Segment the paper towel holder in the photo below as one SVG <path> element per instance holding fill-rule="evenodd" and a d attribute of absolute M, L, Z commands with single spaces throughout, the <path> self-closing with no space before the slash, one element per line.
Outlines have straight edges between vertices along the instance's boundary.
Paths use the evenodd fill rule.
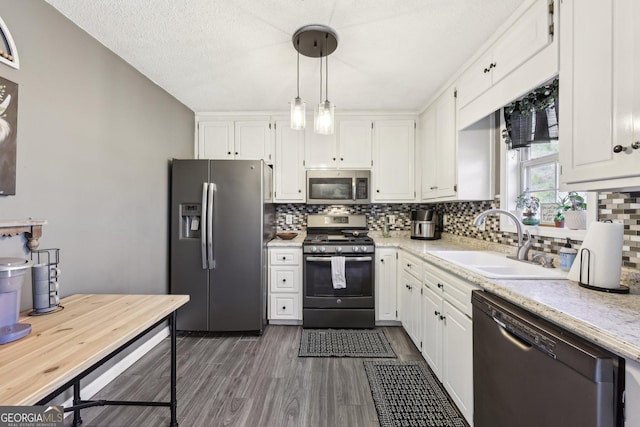
<path fill-rule="evenodd" d="M 579 282 L 579 286 L 587 289 L 610 293 L 627 294 L 631 291 L 628 286 L 621 285 L 617 288 L 606 288 L 595 286 L 589 284 L 590 278 L 591 251 L 587 248 L 582 248 L 580 251 L 580 263 Z M 588 283 L 583 282 L 583 276 L 585 253 L 586 255 L 586 269 L 587 267 L 586 282 Z"/>

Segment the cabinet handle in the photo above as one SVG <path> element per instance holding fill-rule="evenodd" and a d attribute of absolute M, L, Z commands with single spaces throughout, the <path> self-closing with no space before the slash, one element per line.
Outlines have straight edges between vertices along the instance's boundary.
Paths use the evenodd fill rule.
<path fill-rule="evenodd" d="M 344 161 L 344 158 L 341 157 L 340 160 L 343 161 Z"/>
<path fill-rule="evenodd" d="M 375 191 L 378 193 L 380 193 L 380 190 L 378 189 Z"/>
<path fill-rule="evenodd" d="M 228 151 L 228 155 L 231 155 L 231 153 L 232 152 Z"/>
<path fill-rule="evenodd" d="M 238 155 L 238 152 L 235 152 L 235 155 Z"/>
<path fill-rule="evenodd" d="M 440 320 L 445 320 L 446 318 L 446 316 L 439 315 Z"/>
<path fill-rule="evenodd" d="M 613 152 L 616 153 L 625 152 L 630 153 L 632 149 L 633 150 L 640 149 L 640 141 L 635 141 L 629 146 L 615 145 L 613 148 Z"/>
<path fill-rule="evenodd" d="M 437 316 L 441 315 L 440 314 L 440 312 L 438 311 L 434 311 L 434 315 Z"/>
<path fill-rule="evenodd" d="M 408 262 L 407 267 L 411 268 L 411 264 L 409 263 Z"/>
<path fill-rule="evenodd" d="M 443 288 L 443 284 L 439 283 L 438 282 L 437 287 L 442 289 Z"/>
<path fill-rule="evenodd" d="M 437 186 L 434 186 L 430 187 L 430 190 L 434 190 L 438 188 Z"/>
<path fill-rule="evenodd" d="M 298 192 L 301 193 L 301 189 L 299 189 Z"/>
<path fill-rule="evenodd" d="M 488 68 L 484 68 L 483 73 L 485 73 L 485 74 L 490 72 L 490 69 Z"/>
<path fill-rule="evenodd" d="M 336 159 L 336 157 L 333 157 L 333 161 L 337 160 Z"/>
<path fill-rule="evenodd" d="M 282 260 L 286 260 L 286 256 L 284 256 L 283 255 Z"/>
<path fill-rule="evenodd" d="M 286 279 L 282 279 L 282 282 L 285 283 L 286 283 Z"/>
<path fill-rule="evenodd" d="M 498 63 L 491 63 L 489 67 L 489 69 L 495 68 L 497 64 Z"/>
<path fill-rule="evenodd" d="M 380 263 L 384 263 L 384 259 L 379 260 L 382 262 Z"/>
<path fill-rule="evenodd" d="M 283 305 L 282 310 L 286 310 L 286 306 L 284 306 Z"/>

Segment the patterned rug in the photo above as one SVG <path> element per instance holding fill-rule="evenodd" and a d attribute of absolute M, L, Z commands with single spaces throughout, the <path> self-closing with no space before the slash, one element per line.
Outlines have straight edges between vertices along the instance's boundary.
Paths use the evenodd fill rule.
<path fill-rule="evenodd" d="M 467 423 L 449 399 L 447 395 L 424 361 L 364 361 L 366 371 L 381 427 L 401 426 L 468 427 Z"/>
<path fill-rule="evenodd" d="M 397 357 L 391 347 L 382 330 L 372 329 L 358 329 L 354 330 L 346 329 L 303 329 L 301 339 L 299 353 L 299 357 L 356 357 L 379 358 L 393 358 Z"/>

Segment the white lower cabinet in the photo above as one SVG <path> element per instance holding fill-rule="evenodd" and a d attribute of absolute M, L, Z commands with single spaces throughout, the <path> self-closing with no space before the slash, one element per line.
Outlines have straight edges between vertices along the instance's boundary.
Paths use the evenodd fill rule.
<path fill-rule="evenodd" d="M 280 321 L 293 321 L 297 323 L 302 320 L 302 270 L 301 266 L 302 252 L 301 248 L 269 248 L 269 294 L 267 315 L 270 323 L 277 323 Z"/>
<path fill-rule="evenodd" d="M 375 278 L 375 292 L 376 322 L 397 321 L 398 317 L 397 298 L 397 250 L 392 248 L 376 248 Z"/>
<path fill-rule="evenodd" d="M 471 291 L 479 288 L 455 276 L 426 263 L 424 267 L 424 285 L 422 291 L 422 315 L 421 319 L 422 329 L 422 354 L 469 424 L 473 424 L 473 349 Z"/>
<path fill-rule="evenodd" d="M 404 251 L 398 252 L 398 278 L 399 318 L 402 325 L 418 349 L 420 349 L 422 337 L 421 332 L 421 300 L 420 296 L 422 287 L 423 261 L 420 259 Z"/>
<path fill-rule="evenodd" d="M 625 427 L 631 427 L 640 426 L 640 364 L 628 358 L 625 361 L 625 368 L 626 372 L 625 379 Z"/>

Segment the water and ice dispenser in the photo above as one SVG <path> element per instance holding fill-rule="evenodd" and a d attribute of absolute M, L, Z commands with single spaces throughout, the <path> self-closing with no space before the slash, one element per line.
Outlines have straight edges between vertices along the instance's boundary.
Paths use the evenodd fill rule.
<path fill-rule="evenodd" d="M 179 212 L 180 223 L 180 238 L 193 238 L 200 239 L 201 235 L 201 229 L 202 211 L 200 203 L 183 203 L 179 205 L 180 214 Z"/>

